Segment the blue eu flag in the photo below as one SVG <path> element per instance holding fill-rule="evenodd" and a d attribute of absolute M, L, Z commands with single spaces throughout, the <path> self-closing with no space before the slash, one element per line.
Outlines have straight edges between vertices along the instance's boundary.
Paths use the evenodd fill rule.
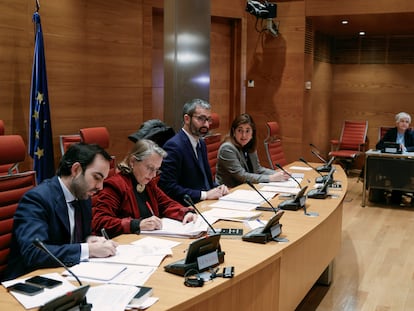
<path fill-rule="evenodd" d="M 35 12 L 33 16 L 33 21 L 35 24 L 35 43 L 33 63 L 32 74 L 32 81 L 30 99 L 29 134 L 29 153 L 33 160 L 34 169 L 37 175 L 37 182 L 39 183 L 45 179 L 51 177 L 55 174 L 54 165 L 54 156 L 52 134 L 48 94 L 47 80 L 43 37 L 39 12 Z"/>

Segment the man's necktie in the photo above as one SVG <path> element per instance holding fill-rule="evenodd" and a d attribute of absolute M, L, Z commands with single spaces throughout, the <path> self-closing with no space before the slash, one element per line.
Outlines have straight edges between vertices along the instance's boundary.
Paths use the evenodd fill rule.
<path fill-rule="evenodd" d="M 210 190 L 210 186 L 208 181 L 207 176 L 205 169 L 200 143 L 197 143 L 197 144 L 196 148 L 198 161 L 202 171 L 204 180 L 204 189 L 201 189 L 206 191 Z"/>
<path fill-rule="evenodd" d="M 74 222 L 75 220 L 74 231 L 73 242 L 76 243 L 81 243 L 83 239 L 83 232 L 81 207 L 78 200 L 75 200 L 71 202 L 71 204 L 74 208 Z"/>

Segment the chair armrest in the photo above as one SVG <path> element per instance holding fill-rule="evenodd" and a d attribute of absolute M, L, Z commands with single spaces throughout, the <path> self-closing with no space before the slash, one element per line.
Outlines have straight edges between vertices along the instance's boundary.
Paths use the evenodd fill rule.
<path fill-rule="evenodd" d="M 330 144 L 331 142 L 331 151 L 337 150 L 340 142 L 339 141 L 338 139 L 331 139 Z"/>

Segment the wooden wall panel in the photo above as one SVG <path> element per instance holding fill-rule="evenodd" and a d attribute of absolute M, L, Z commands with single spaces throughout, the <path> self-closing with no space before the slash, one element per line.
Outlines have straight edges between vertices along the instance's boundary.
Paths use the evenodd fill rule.
<path fill-rule="evenodd" d="M 383 0 L 350 0 L 346 1 L 338 0 L 306 0 L 306 16 L 313 16 L 335 15 L 350 14 L 362 14 L 385 13 L 414 11 L 414 2 L 411 0 L 395 0 L 391 1 Z"/>
<path fill-rule="evenodd" d="M 338 137 L 340 133 L 340 125 L 345 119 L 364 120 L 368 120 L 369 124 L 368 135 L 370 144 L 370 148 L 374 148 L 378 138 L 378 127 L 382 125 L 395 125 L 394 118 L 395 114 L 401 111 L 405 111 L 414 117 L 414 109 L 412 103 L 412 99 L 414 96 L 414 65 L 410 64 L 403 65 L 333 65 L 333 80 L 331 106 L 332 106 L 331 133 L 333 138 Z"/>
<path fill-rule="evenodd" d="M 257 125 L 258 147 L 259 157 L 263 165 L 267 165 L 263 142 L 267 134 L 265 123 L 273 120 L 279 122 L 286 156 L 288 161 L 296 160 L 302 151 L 302 135 L 304 88 L 304 46 L 305 28 L 304 1 L 278 3 L 278 19 L 280 23 L 280 35 L 275 38 L 265 33 L 259 34 L 255 29 L 255 20 L 254 16 L 248 16 L 247 37 L 247 80 L 254 80 L 255 88 L 246 88 L 246 111 L 252 115 Z"/>

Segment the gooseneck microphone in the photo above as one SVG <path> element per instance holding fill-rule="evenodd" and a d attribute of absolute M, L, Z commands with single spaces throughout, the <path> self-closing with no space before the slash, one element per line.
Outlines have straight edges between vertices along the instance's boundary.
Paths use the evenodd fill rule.
<path fill-rule="evenodd" d="M 81 286 L 83 285 L 77 276 L 60 260 L 52 253 L 50 251 L 44 244 L 44 243 L 37 238 L 32 243 L 38 248 L 45 252 L 50 256 L 57 262 L 58 262 L 61 267 L 65 268 L 65 270 L 71 274 L 76 280 L 79 284 Z"/>
<path fill-rule="evenodd" d="M 275 163 L 276 168 L 277 167 L 285 173 L 290 177 L 298 184 L 299 188 L 303 188 L 302 187 L 298 180 L 281 166 L 279 163 Z"/>
<path fill-rule="evenodd" d="M 274 207 L 263 195 L 251 182 L 252 181 L 246 180 L 246 183 L 258 193 L 266 202 L 271 208 L 274 212 L 276 215 L 277 213 L 276 207 L 275 209 Z M 258 209 L 260 209 L 259 206 Z"/>
<path fill-rule="evenodd" d="M 324 175 L 314 167 L 309 164 L 304 158 L 300 157 L 299 160 L 304 163 L 315 171 L 320 175 L 320 177 L 315 178 L 315 182 L 318 183 L 324 183 L 329 177 L 329 175 Z"/>
<path fill-rule="evenodd" d="M 59 308 L 65 307 L 64 311 L 67 310 L 71 307 L 77 305 L 79 306 L 79 310 L 84 311 L 88 311 L 92 310 L 92 304 L 87 303 L 86 297 L 86 293 L 89 288 L 89 284 L 84 286 L 78 277 L 60 260 L 45 246 L 43 242 L 37 238 L 31 243 L 35 246 L 45 252 L 50 256 L 62 267 L 74 277 L 81 287 L 71 293 L 64 294 L 64 295 L 50 301 L 43 306 L 40 310 L 44 309 L 47 310 L 64 310 Z"/>
<path fill-rule="evenodd" d="M 193 201 L 189 195 L 187 194 L 185 194 L 183 198 L 184 202 L 190 206 L 194 208 L 194 209 L 202 218 L 207 224 L 213 232 L 214 233 L 216 234 L 217 233 L 215 229 L 213 227 L 207 220 L 203 215 L 196 207 Z"/>

